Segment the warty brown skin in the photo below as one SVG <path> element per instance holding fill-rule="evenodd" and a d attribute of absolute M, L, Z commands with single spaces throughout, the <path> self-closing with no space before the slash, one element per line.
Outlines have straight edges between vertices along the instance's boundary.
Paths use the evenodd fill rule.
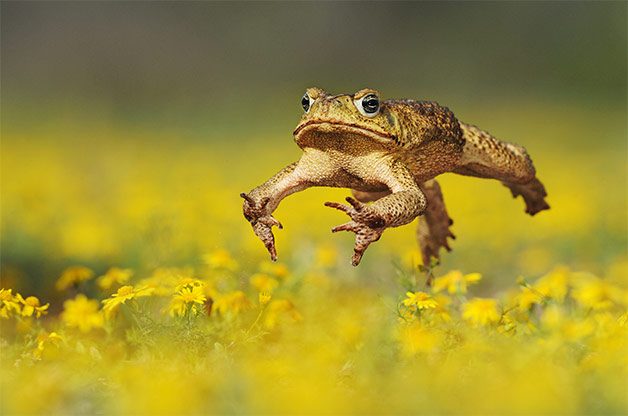
<path fill-rule="evenodd" d="M 366 88 L 353 94 L 331 95 L 319 88 L 309 88 L 304 97 L 307 109 L 294 132 L 295 141 L 303 151 L 301 158 L 283 169 L 260 186 L 241 196 L 245 199 L 243 207 L 244 215 L 268 250 L 273 260 L 277 257 L 272 227 L 282 225 L 271 215 L 282 199 L 291 194 L 313 186 L 352 188 L 355 199 L 347 196 L 348 205 L 328 201 L 325 205 L 342 211 L 350 217 L 350 221 L 333 228 L 331 232 L 350 231 L 356 234 L 352 265 L 358 265 L 367 247 L 379 239 L 386 228 L 404 225 L 422 215 L 417 234 L 424 265 L 429 266 L 432 258 L 438 259 L 441 246 L 450 251 L 447 238 L 455 238 L 450 230 L 452 222 L 447 213 L 440 188 L 434 177 L 446 172 L 499 180 L 510 189 L 514 197 L 521 195 L 526 203 L 526 212 L 532 215 L 550 207 L 545 201 L 546 191 L 536 176 L 532 161 L 523 147 L 500 141 L 481 129 L 458 121 L 450 110 L 433 102 L 406 100 L 379 101 L 379 92 Z"/>

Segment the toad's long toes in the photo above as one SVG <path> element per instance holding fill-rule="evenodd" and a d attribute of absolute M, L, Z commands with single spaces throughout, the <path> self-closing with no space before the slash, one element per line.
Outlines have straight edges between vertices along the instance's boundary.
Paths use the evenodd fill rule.
<path fill-rule="evenodd" d="M 364 251 L 359 251 L 354 249 L 354 253 L 352 257 L 352 265 L 354 266 L 358 266 L 362 258 Z"/>
<path fill-rule="evenodd" d="M 361 202 L 360 202 L 355 199 L 351 197 L 345 197 L 346 201 L 357 211 L 359 212 L 360 211 L 364 208 L 365 205 Z"/>
<path fill-rule="evenodd" d="M 277 220 L 273 217 L 271 216 L 267 216 L 269 217 L 263 217 L 258 220 L 260 222 L 269 227 L 276 226 L 280 229 L 283 229 L 283 225 Z"/>
<path fill-rule="evenodd" d="M 247 201 L 251 206 L 255 206 L 255 202 L 254 199 L 247 194 L 243 192 L 244 193 L 240 193 L 240 197 L 241 197 Z"/>
<path fill-rule="evenodd" d="M 273 261 L 276 261 L 277 255 L 275 245 L 275 239 L 272 230 L 271 226 L 267 224 L 269 216 L 263 220 L 256 222 L 253 226 L 254 231 L 257 236 L 262 242 L 268 251 Z"/>
<path fill-rule="evenodd" d="M 324 204 L 325 206 L 339 210 L 348 214 L 350 214 L 352 208 L 348 206 L 340 203 L 334 202 L 325 202 Z"/>
<path fill-rule="evenodd" d="M 353 221 L 349 221 L 349 222 L 339 225 L 331 229 L 332 233 L 335 233 L 341 231 L 355 231 L 356 227 L 357 224 Z"/>
<path fill-rule="evenodd" d="M 265 247 L 266 247 L 270 255 L 271 259 L 273 262 L 277 260 L 277 255 L 276 248 L 274 244 L 274 242 L 267 242 L 269 243 L 265 243 Z"/>
<path fill-rule="evenodd" d="M 331 231 L 334 233 L 342 231 L 350 231 L 355 233 L 355 238 L 354 253 L 352 257 L 352 265 L 357 266 L 360 262 L 365 251 L 372 242 L 379 240 L 385 228 L 385 223 L 383 219 L 368 209 L 368 206 L 348 196 L 345 200 L 351 205 L 345 205 L 335 202 L 326 202 L 325 206 L 340 210 L 350 216 L 352 220 L 346 223 L 334 227 Z"/>
<path fill-rule="evenodd" d="M 352 258 L 352 265 L 357 266 L 360 262 L 364 253 L 370 244 L 378 240 L 381 236 L 381 231 L 377 231 L 370 229 L 366 228 L 362 228 L 356 232 L 355 244 L 354 249 L 354 254 Z"/>

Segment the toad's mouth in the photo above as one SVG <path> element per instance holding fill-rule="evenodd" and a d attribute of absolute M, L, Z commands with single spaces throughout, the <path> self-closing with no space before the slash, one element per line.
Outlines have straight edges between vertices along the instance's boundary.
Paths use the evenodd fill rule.
<path fill-rule="evenodd" d="M 339 132 L 350 133 L 375 139 L 379 141 L 388 143 L 391 141 L 396 141 L 396 137 L 392 134 L 351 123 L 347 123 L 339 120 L 311 120 L 299 125 L 294 131 L 293 134 L 297 142 L 304 136 L 311 132 L 318 131 L 324 133 L 330 133 Z"/>

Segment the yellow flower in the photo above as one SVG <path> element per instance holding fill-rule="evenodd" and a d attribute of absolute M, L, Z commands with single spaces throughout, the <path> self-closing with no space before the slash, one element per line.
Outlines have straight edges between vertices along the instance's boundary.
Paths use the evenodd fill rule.
<path fill-rule="evenodd" d="M 178 268 L 157 268 L 149 278 L 142 279 L 138 284 L 144 287 L 148 287 L 154 290 L 152 294 L 156 296 L 171 296 L 174 290 L 175 292 L 178 286 L 197 279 L 192 279 L 192 270 L 186 268 L 182 269 Z"/>
<path fill-rule="evenodd" d="M 411 309 L 407 308 L 399 308 L 398 312 L 397 310 L 399 321 L 402 322 L 407 322 L 415 319 L 416 318 L 415 311 Z"/>
<path fill-rule="evenodd" d="M 233 258 L 228 251 L 223 249 L 220 249 L 204 255 L 203 258 L 205 262 L 210 268 L 215 269 L 222 269 L 232 271 L 238 270 L 238 263 Z"/>
<path fill-rule="evenodd" d="M 40 305 L 40 300 L 34 296 L 30 296 L 25 299 L 18 293 L 16 296 L 18 301 L 23 305 L 21 312 L 22 316 L 29 317 L 34 315 L 38 318 L 42 315 L 47 313 L 47 310 L 50 304 Z"/>
<path fill-rule="evenodd" d="M 610 308 L 613 304 L 613 300 L 619 297 L 621 290 L 604 280 L 594 277 L 589 277 L 578 282 L 576 287 L 572 292 L 571 296 L 582 306 L 586 308 L 591 308 L 597 310 Z"/>
<path fill-rule="evenodd" d="M 204 291 L 203 285 L 187 285 L 180 288 L 175 294 L 172 299 L 168 309 L 171 316 L 184 316 L 188 310 L 195 315 L 201 312 L 197 305 L 203 305 L 207 300 Z"/>
<path fill-rule="evenodd" d="M 0 289 L 0 301 L 4 302 L 7 301 L 12 301 L 14 297 L 13 297 L 12 293 L 12 289 Z"/>
<path fill-rule="evenodd" d="M 591 319 L 583 319 L 585 320 L 572 321 L 568 321 L 561 327 L 563 339 L 570 341 L 578 341 L 592 334 L 595 330 L 595 325 Z"/>
<path fill-rule="evenodd" d="M 488 325 L 493 323 L 497 323 L 500 319 L 501 315 L 498 310 L 497 301 L 493 299 L 475 298 L 467 302 L 463 307 L 463 318 L 475 325 Z"/>
<path fill-rule="evenodd" d="M 17 297 L 12 295 L 12 289 L 0 289 L 0 317 L 7 319 L 14 313 L 20 316 L 21 312 L 21 306 L 19 302 Z"/>
<path fill-rule="evenodd" d="M 59 343 L 63 341 L 63 338 L 55 332 L 48 333 L 44 332 L 37 336 L 37 346 L 33 352 L 33 356 L 37 359 L 41 359 L 43 354 L 46 349 L 46 346 L 51 345 L 55 347 L 59 347 Z"/>
<path fill-rule="evenodd" d="M 501 316 L 499 320 L 498 332 L 508 335 L 523 334 L 530 335 L 537 331 L 537 328 L 531 320 L 528 313 L 517 309 L 513 309 Z"/>
<path fill-rule="evenodd" d="M 198 279 L 190 277 L 184 277 L 180 279 L 179 280 L 175 287 L 175 292 L 177 292 L 187 287 L 198 287 L 202 288 L 206 285 L 205 284 L 204 282 Z"/>
<path fill-rule="evenodd" d="M 134 272 L 130 269 L 123 269 L 116 267 L 111 267 L 105 274 L 97 279 L 97 283 L 100 288 L 104 290 L 109 289 L 115 285 L 122 285 L 127 284 Z"/>
<path fill-rule="evenodd" d="M 116 293 L 112 294 L 111 297 L 102 301 L 104 305 L 103 310 L 107 319 L 111 318 L 115 313 L 121 304 L 124 304 L 128 300 L 140 297 L 150 296 L 154 290 L 153 288 L 144 287 L 136 289 L 132 285 L 127 285 L 119 288 Z"/>
<path fill-rule="evenodd" d="M 68 327 L 73 327 L 77 328 L 82 332 L 86 333 L 95 328 L 99 328 L 103 327 L 104 319 L 102 314 L 99 310 L 99 305 L 97 300 L 89 299 L 83 294 L 79 294 L 73 299 L 69 299 L 64 302 L 64 310 L 61 315 L 61 318 Z"/>
<path fill-rule="evenodd" d="M 261 306 L 265 306 L 266 305 L 270 302 L 271 298 L 272 297 L 270 293 L 266 292 L 260 292 L 258 296 L 258 299 Z"/>
<path fill-rule="evenodd" d="M 515 300 L 518 306 L 522 311 L 526 311 L 534 304 L 541 304 L 545 299 L 543 295 L 531 286 L 523 286 L 520 293 L 515 296 Z"/>
<path fill-rule="evenodd" d="M 291 301 L 283 299 L 275 300 L 270 303 L 267 308 L 266 313 L 264 320 L 264 326 L 269 329 L 276 327 L 279 321 L 280 316 L 287 315 L 293 322 L 297 322 L 302 320 L 302 316 Z"/>
<path fill-rule="evenodd" d="M 406 295 L 407 297 L 401 302 L 406 306 L 412 308 L 416 308 L 420 310 L 424 309 L 428 309 L 437 308 L 438 304 L 430 295 L 424 292 L 418 291 L 420 292 L 407 292 Z"/>
<path fill-rule="evenodd" d="M 262 273 L 256 273 L 250 277 L 250 281 L 251 285 L 260 292 L 272 292 L 276 289 L 279 284 L 277 280 L 270 276 L 266 274 Z"/>
<path fill-rule="evenodd" d="M 459 270 L 454 270 L 443 276 L 435 278 L 434 280 L 432 289 L 435 294 L 445 289 L 447 289 L 450 294 L 466 294 L 468 285 L 479 282 L 481 279 L 481 274 L 477 273 L 473 273 L 464 275 Z"/>
<path fill-rule="evenodd" d="M 86 267 L 80 266 L 73 266 L 64 270 L 62 274 L 55 284 L 57 290 L 64 290 L 68 288 L 79 284 L 92 278 L 93 278 L 94 274 L 92 270 Z"/>
<path fill-rule="evenodd" d="M 244 292 L 240 291 L 235 291 L 222 295 L 218 296 L 214 305 L 215 309 L 218 313 L 224 314 L 228 312 L 231 312 L 235 314 L 238 314 L 243 311 L 250 309 L 253 305 Z"/>
<path fill-rule="evenodd" d="M 565 314 L 563 309 L 556 305 L 551 305 L 544 309 L 543 313 L 540 318 L 540 321 L 543 326 L 548 329 L 553 330 L 559 329 L 563 324 L 565 320 Z"/>
<path fill-rule="evenodd" d="M 445 322 L 451 321 L 451 316 L 448 309 L 452 301 L 451 298 L 446 295 L 442 294 L 438 294 L 434 296 L 434 298 L 438 305 L 434 310 L 435 314 L 439 317 Z"/>
<path fill-rule="evenodd" d="M 280 263 L 276 263 L 268 261 L 265 261 L 260 264 L 260 268 L 261 272 L 270 275 L 274 276 L 280 279 L 283 279 L 288 276 L 289 270 L 285 264 Z"/>
<path fill-rule="evenodd" d="M 564 267 L 556 267 L 553 271 L 538 279 L 535 283 L 534 288 L 545 296 L 561 302 L 563 301 L 567 293 L 568 287 L 568 282 L 569 270 Z"/>

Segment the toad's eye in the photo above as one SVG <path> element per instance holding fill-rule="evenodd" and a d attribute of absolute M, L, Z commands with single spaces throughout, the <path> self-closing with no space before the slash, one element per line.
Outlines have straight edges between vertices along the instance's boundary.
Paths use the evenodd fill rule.
<path fill-rule="evenodd" d="M 302 98 L 301 103 L 302 106 L 305 112 L 307 113 L 311 107 L 314 101 L 308 94 L 309 93 L 305 93 Z"/>
<path fill-rule="evenodd" d="M 362 98 L 354 101 L 356 107 L 362 115 L 369 117 L 374 117 L 378 112 L 380 108 L 380 102 L 378 97 L 374 94 L 368 94 Z"/>

